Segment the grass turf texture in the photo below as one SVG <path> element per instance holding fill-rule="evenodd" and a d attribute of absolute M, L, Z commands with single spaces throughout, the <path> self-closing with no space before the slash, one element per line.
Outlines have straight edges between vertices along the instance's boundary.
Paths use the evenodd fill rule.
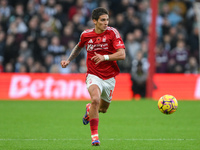
<path fill-rule="evenodd" d="M 105 114 L 100 114 L 99 131 L 101 146 L 97 147 L 92 147 L 91 144 L 89 125 L 85 126 L 82 123 L 82 117 L 85 112 L 85 105 L 89 102 L 83 101 L 0 101 L 0 150 L 88 150 L 92 149 L 105 150 L 161 150 L 199 150 L 200 146 L 200 101 L 179 101 L 178 111 L 173 114 L 169 115 L 162 114 L 157 107 L 157 101 L 145 100 L 139 101 L 113 101 L 110 106 L 109 111 Z"/>

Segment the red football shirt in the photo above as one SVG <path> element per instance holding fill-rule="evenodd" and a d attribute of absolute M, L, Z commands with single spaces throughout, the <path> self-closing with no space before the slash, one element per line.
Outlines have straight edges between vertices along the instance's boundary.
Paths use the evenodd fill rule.
<path fill-rule="evenodd" d="M 87 74 L 93 74 L 103 79 L 108 79 L 112 77 L 114 77 L 119 74 L 120 70 L 119 69 L 116 61 L 104 61 L 97 64 L 92 60 L 90 59 L 95 55 L 94 52 L 95 52 L 102 55 L 107 55 L 115 53 L 117 49 L 122 48 L 126 49 L 125 48 L 124 44 L 121 37 L 119 33 L 115 28 L 111 27 L 107 27 L 107 30 L 100 34 L 95 33 L 94 29 L 89 29 L 82 32 L 79 43 L 78 44 L 79 47 L 82 47 L 86 46 L 87 54 L 87 63 L 86 61 L 87 67 Z"/>

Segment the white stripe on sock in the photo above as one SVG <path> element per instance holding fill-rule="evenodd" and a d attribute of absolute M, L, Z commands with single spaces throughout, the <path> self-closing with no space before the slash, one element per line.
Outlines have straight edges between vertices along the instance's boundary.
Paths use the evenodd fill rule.
<path fill-rule="evenodd" d="M 98 134 L 94 134 L 96 135 L 91 135 L 91 139 L 92 138 L 96 136 L 98 137 Z"/>

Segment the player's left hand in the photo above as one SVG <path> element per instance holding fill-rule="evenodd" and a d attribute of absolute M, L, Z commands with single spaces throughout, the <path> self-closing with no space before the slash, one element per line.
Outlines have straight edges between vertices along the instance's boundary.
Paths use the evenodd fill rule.
<path fill-rule="evenodd" d="M 97 52 L 94 52 L 95 56 L 94 56 L 90 59 L 92 60 L 97 63 L 94 64 L 97 64 L 105 60 L 104 56 L 96 53 Z"/>

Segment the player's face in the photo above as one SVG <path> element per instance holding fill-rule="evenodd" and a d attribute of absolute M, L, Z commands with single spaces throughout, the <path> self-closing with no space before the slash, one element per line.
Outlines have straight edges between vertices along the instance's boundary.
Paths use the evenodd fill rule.
<path fill-rule="evenodd" d="M 95 28 L 97 31 L 100 31 L 100 33 L 105 31 L 107 28 L 109 22 L 109 18 L 107 14 L 99 16 L 99 18 L 96 22 L 96 20 L 94 20 Z"/>

